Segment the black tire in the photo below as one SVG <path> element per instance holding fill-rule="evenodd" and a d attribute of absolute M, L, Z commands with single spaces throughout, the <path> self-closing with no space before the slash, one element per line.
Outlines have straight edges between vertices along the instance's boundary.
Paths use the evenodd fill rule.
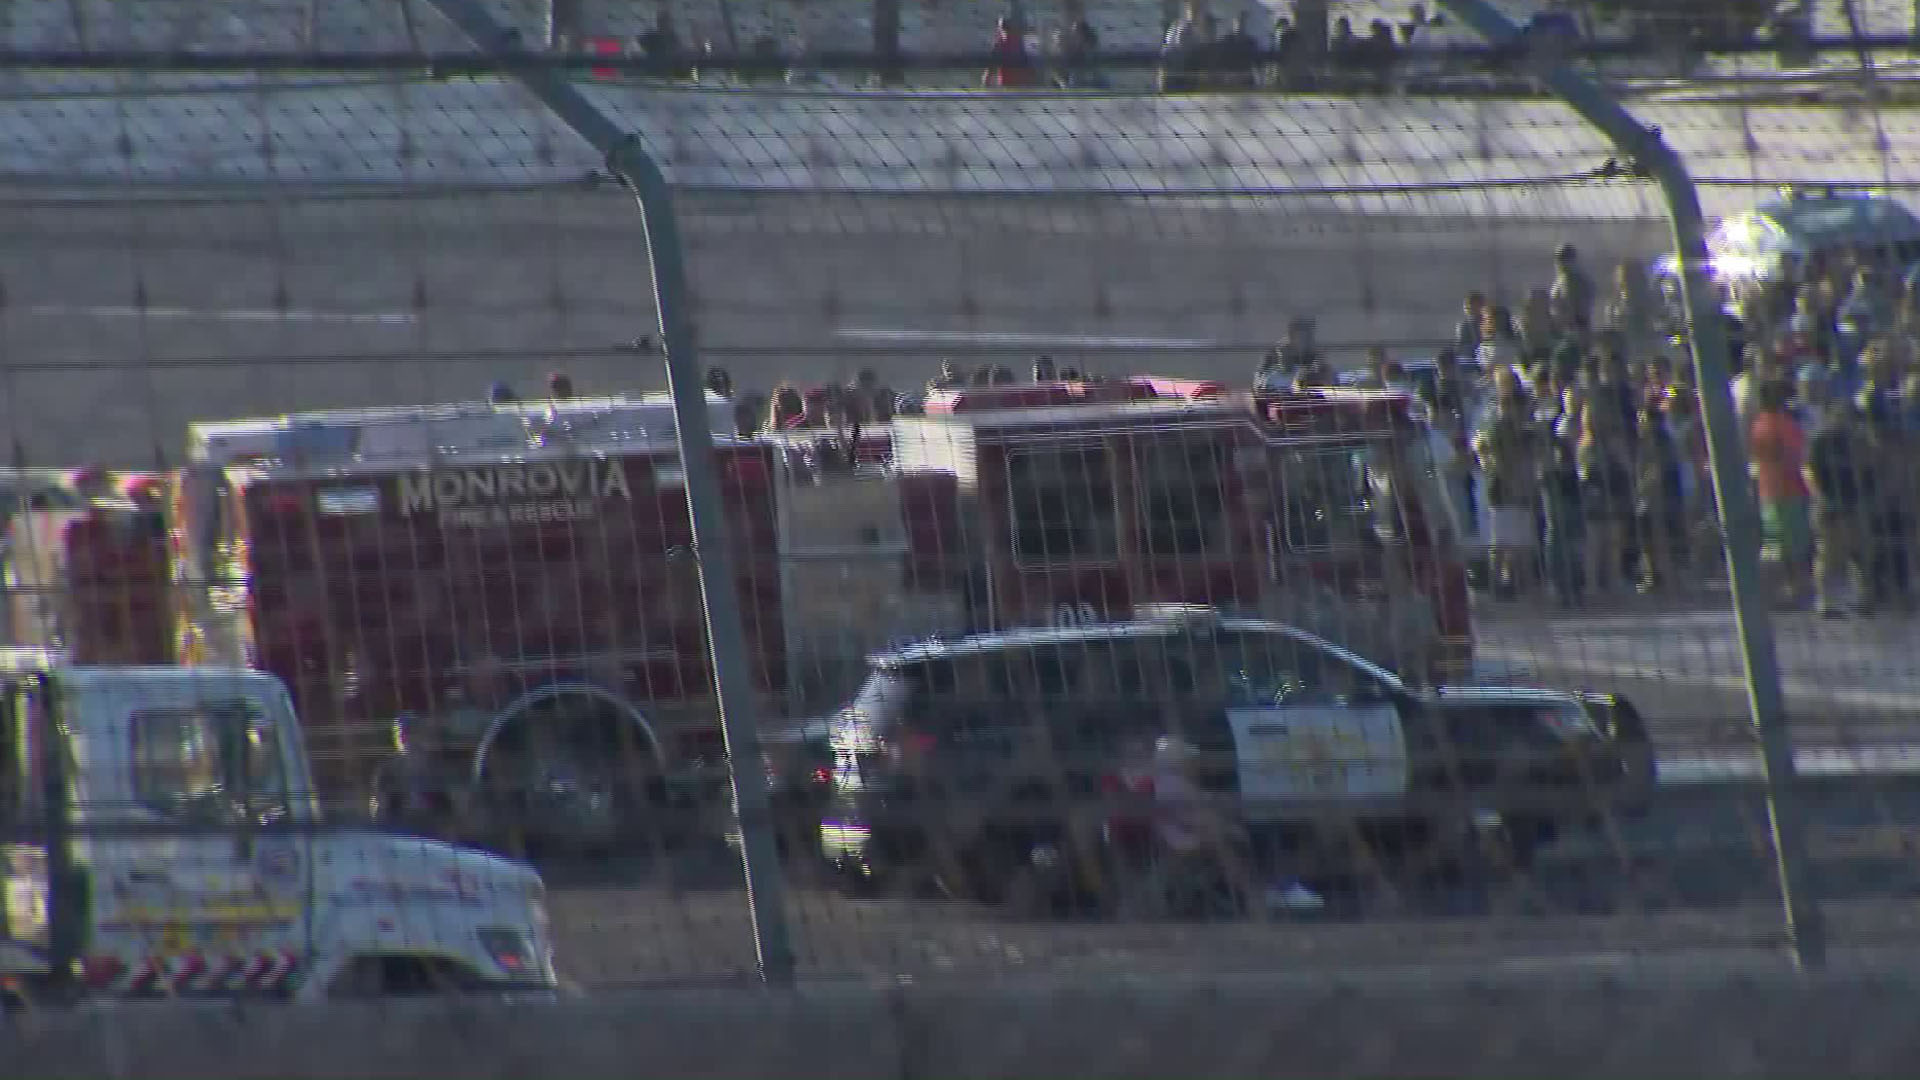
<path fill-rule="evenodd" d="M 485 835 L 508 847 L 510 854 L 600 855 L 658 850 L 664 839 L 660 834 L 658 786 L 651 758 L 639 746 L 626 718 L 597 698 L 562 696 L 540 704 L 502 730 L 480 770 L 479 788 L 473 800 Z"/>

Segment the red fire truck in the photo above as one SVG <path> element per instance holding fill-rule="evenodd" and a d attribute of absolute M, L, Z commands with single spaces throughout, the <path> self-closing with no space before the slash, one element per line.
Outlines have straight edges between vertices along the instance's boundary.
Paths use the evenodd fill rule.
<path fill-rule="evenodd" d="M 898 418 L 893 426 L 893 464 L 901 479 L 945 477 L 954 485 L 948 510 L 922 525 L 932 535 L 915 554 L 915 569 L 967 597 L 970 629 L 1123 619 L 1145 604 L 1184 603 L 1255 612 L 1313 627 L 1421 681 L 1457 680 L 1471 664 L 1471 632 L 1465 569 L 1447 503 L 1436 486 L 1415 404 L 1404 394 L 1339 389 L 1272 397 L 1227 394 L 1218 384 L 1139 377 L 1105 383 L 999 387 L 936 393 L 922 416 Z"/>
<path fill-rule="evenodd" d="M 662 397 L 324 412 L 193 426 L 160 532 L 107 528 L 127 510 L 102 502 L 57 523 L 30 512 L 14 531 L 39 529 L 36 560 L 9 559 L 14 598 L 93 597 L 16 619 L 16 638 L 124 661 L 233 664 L 271 670 L 294 690 L 324 798 L 413 815 L 417 824 L 487 835 L 508 819 L 530 834 L 609 842 L 678 791 L 711 791 L 723 766 L 670 406 Z M 1453 677 L 1470 656 L 1464 571 L 1429 485 L 1419 428 L 1404 396 L 1340 390 L 1272 400 L 1226 394 L 1215 384 L 1137 378 L 1099 383 L 981 388 L 934 395 L 924 416 L 895 418 L 886 468 L 856 468 L 842 456 L 802 453 L 787 440 L 715 438 L 741 602 L 765 717 L 802 716 L 841 699 L 869 652 L 909 640 L 1030 624 L 1127 618 L 1142 605 L 1191 602 L 1276 616 L 1325 632 L 1416 677 Z M 715 431 L 728 431 L 730 404 L 709 398 Z"/>
<path fill-rule="evenodd" d="M 282 676 L 298 700 L 323 794 L 451 815 L 482 828 L 508 819 L 531 834 L 612 840 L 638 810 L 659 801 L 667 777 L 720 759 L 698 587 L 670 404 L 657 397 L 322 413 L 193 426 L 171 516 L 181 660 L 258 666 Z M 766 446 L 719 437 L 714 441 L 755 675 L 770 701 L 784 685 L 772 459 Z M 708 399 L 715 431 L 730 430 L 727 402 Z"/>

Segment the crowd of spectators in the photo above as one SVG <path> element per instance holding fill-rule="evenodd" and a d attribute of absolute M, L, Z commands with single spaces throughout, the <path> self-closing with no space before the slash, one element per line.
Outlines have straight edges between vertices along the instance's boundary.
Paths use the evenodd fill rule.
<path fill-rule="evenodd" d="M 1342 374 L 1326 361 L 1311 319 L 1296 318 L 1254 374 L 1256 390 L 1301 390 L 1340 384 L 1404 389 L 1422 398 L 1432 421 L 1435 463 L 1463 531 L 1486 549 L 1489 587 L 1502 596 L 1546 596 L 1570 606 L 1629 592 L 1682 593 L 1713 581 L 1725 568 L 1695 372 L 1667 300 L 1653 288 L 1644 264 L 1625 261 L 1600 283 L 1571 245 L 1555 252 L 1553 278 L 1525 291 L 1514 309 L 1477 290 L 1467 294 L 1448 346 L 1416 368 L 1371 349 L 1364 372 Z M 1841 252 L 1805 261 L 1790 277 L 1747 290 L 1733 303 L 1730 395 L 1736 440 L 1760 512 L 1764 561 L 1779 602 L 1835 617 L 1913 602 L 1915 544 L 1920 540 L 1920 471 L 1911 464 L 1920 428 L 1920 275 L 1901 276 L 1868 255 Z M 867 370 L 848 386 L 801 390 L 791 385 L 735 398 L 742 432 L 822 429 L 854 435 L 924 401 L 924 393 L 897 394 Z M 945 360 L 925 390 L 1095 378 L 1041 357 L 1019 375 L 1002 363 L 965 367 Z M 733 397 L 722 372 L 713 388 Z"/>
<path fill-rule="evenodd" d="M 1434 28 L 1446 25 L 1444 17 L 1430 14 L 1423 4 L 1413 3 L 1404 22 L 1375 17 L 1362 31 L 1348 15 L 1326 20 L 1324 4 L 1298 19 L 1289 15 L 1277 15 L 1263 41 L 1244 13 L 1224 23 L 1200 1 L 1188 4 L 1164 34 L 1160 86 L 1165 91 L 1271 88 L 1278 89 L 1311 89 L 1331 82 L 1353 84 L 1356 80 L 1384 87 L 1392 82 L 1403 53 Z"/>
<path fill-rule="evenodd" d="M 1569 606 L 1629 590 L 1675 593 L 1711 579 L 1722 567 L 1717 514 L 1693 369 L 1640 265 L 1619 265 L 1607 290 L 1599 288 L 1571 246 L 1560 248 L 1553 280 L 1528 291 L 1518 313 L 1478 292 L 1468 294 L 1450 346 L 1435 356 L 1430 379 L 1417 380 L 1376 349 L 1363 383 L 1404 387 L 1424 398 L 1436 425 L 1440 469 L 1460 518 L 1487 548 L 1490 586 L 1503 595 L 1545 594 Z M 1909 462 L 1920 441 L 1920 309 L 1913 280 L 1902 280 L 1864 255 L 1811 260 L 1796 275 L 1745 295 L 1729 322 L 1737 335 L 1730 390 L 1739 445 L 1760 513 L 1766 566 L 1783 605 L 1810 605 L 1827 616 L 1912 604 L 1914 543 L 1920 539 L 1920 473 Z M 1300 320 L 1263 363 L 1255 379 L 1267 387 L 1307 388 L 1336 380 L 1313 343 L 1311 322 Z"/>
<path fill-rule="evenodd" d="M 1141 24 L 1139 10 L 1103 8 L 1111 34 L 1097 29 L 1086 0 L 1060 0 L 1061 7 L 1036 23 L 1023 0 L 1010 0 L 985 44 L 991 60 L 978 80 L 986 89 L 1109 88 L 1121 73 L 1103 46 L 1127 55 L 1126 68 L 1152 60 L 1136 54 L 1142 37 L 1159 37 L 1158 84 L 1166 91 L 1256 89 L 1353 92 L 1405 88 L 1428 76 L 1512 76 L 1524 50 L 1606 44 L 1610 54 L 1631 58 L 1668 57 L 1683 72 L 1715 42 L 1768 40 L 1781 52 L 1781 66 L 1807 67 L 1811 0 L 1790 0 L 1766 20 L 1720 21 L 1650 8 L 1596 27 L 1590 14 L 1554 5 L 1537 12 L 1523 25 L 1518 43 L 1482 54 L 1446 57 L 1447 48 L 1477 46 L 1477 35 L 1453 32 L 1448 18 L 1427 3 L 1412 3 L 1399 18 L 1341 14 L 1342 0 L 1296 0 L 1209 8 L 1210 0 L 1191 0 L 1166 25 Z M 588 30 L 578 2 L 555 6 L 546 47 L 641 60 L 634 72 L 652 78 L 701 81 L 704 66 L 727 81 L 811 81 L 820 75 L 806 64 L 813 47 L 846 55 L 870 46 L 875 63 L 857 74 L 890 86 L 916 81 L 905 69 L 916 53 L 952 53 L 955 46 L 908 42 L 899 5 L 877 4 L 863 27 L 811 30 L 828 36 L 809 42 L 796 26 L 784 36 L 764 18 L 738 29 L 730 17 L 718 40 L 689 32 L 677 23 L 669 3 L 656 7 L 650 28 L 631 36 Z M 593 69 L 596 77 L 613 77 L 610 70 Z"/>

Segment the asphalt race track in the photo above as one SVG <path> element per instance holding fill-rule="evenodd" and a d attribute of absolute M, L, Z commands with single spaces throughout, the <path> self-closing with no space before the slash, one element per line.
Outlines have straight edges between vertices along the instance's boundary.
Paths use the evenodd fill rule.
<path fill-rule="evenodd" d="M 1609 833 L 1570 840 L 1547 852 L 1534 870 L 1482 889 L 1390 892 L 1379 888 L 1335 899 L 1326 913 L 1264 921 L 1205 922 L 1164 920 L 1122 923 L 1017 917 L 969 903 L 847 899 L 813 877 L 799 876 L 789 904 L 801 969 L 809 977 L 907 978 L 1032 976 L 1142 978 L 1157 972 L 1225 974 L 1263 970 L 1329 971 L 1418 965 L 1627 956 L 1678 950 L 1778 946 L 1784 941 L 1762 801 L 1755 787 L 1672 787 L 1652 816 Z M 750 975 L 754 948 L 736 863 L 721 849 L 704 857 L 546 867 L 566 977 L 582 988 Z M 1920 865 L 1912 842 L 1920 823 L 1920 787 L 1909 777 L 1881 775 L 1819 785 L 1810 796 L 1816 864 L 1836 944 L 1871 945 L 1920 935 Z"/>
<path fill-rule="evenodd" d="M 1478 666 L 1483 680 L 1511 684 L 1590 686 L 1624 693 L 1643 706 L 1656 740 L 1663 748 L 1752 744 L 1741 656 L 1725 594 L 1678 611 L 1664 602 L 1632 600 L 1602 612 L 1551 612 L 1485 603 L 1476 612 Z M 1917 617 L 1894 612 L 1830 621 L 1806 612 L 1781 612 L 1772 618 L 1787 713 L 1798 745 L 1816 747 L 1864 747 L 1915 744 L 1920 697 L 1912 653 Z"/>

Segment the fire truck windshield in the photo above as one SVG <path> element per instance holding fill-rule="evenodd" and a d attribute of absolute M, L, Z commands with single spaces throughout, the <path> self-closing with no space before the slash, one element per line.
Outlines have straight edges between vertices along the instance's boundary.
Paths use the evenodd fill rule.
<path fill-rule="evenodd" d="M 1284 452 L 1281 463 L 1283 537 L 1288 548 L 1297 552 L 1334 551 L 1398 542 L 1405 536 L 1389 447 L 1380 441 L 1304 448 Z"/>

